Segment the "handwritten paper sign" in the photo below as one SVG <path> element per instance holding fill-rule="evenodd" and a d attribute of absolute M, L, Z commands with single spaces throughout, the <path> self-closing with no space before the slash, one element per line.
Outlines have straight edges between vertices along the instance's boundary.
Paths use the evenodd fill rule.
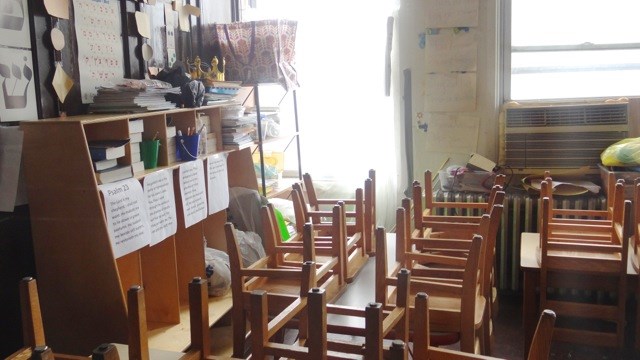
<path fill-rule="evenodd" d="M 466 112 L 475 111 L 476 107 L 476 72 L 470 73 L 446 73 L 426 74 L 425 103 L 426 110 L 432 112 Z"/>
<path fill-rule="evenodd" d="M 150 245 L 155 245 L 170 236 L 176 233 L 177 229 L 176 208 L 174 193 L 172 171 L 166 170 L 161 170 L 148 175 L 144 179 L 144 191 L 148 207 L 150 230 L 151 234 Z"/>
<path fill-rule="evenodd" d="M 431 152 L 458 152 L 468 154 L 476 151 L 480 122 L 478 117 L 437 114 L 431 113 L 427 120 L 428 128 L 425 151 Z"/>
<path fill-rule="evenodd" d="M 179 167 L 179 181 L 185 226 L 187 228 L 196 223 L 205 219 L 207 215 L 207 198 L 205 188 L 204 167 L 202 161 L 197 160 L 186 162 Z"/>
<path fill-rule="evenodd" d="M 479 0 L 427 0 L 424 8 L 429 10 L 425 14 L 425 27 L 432 28 L 461 27 L 475 27 L 478 25 L 479 5 Z"/>
<path fill-rule="evenodd" d="M 209 214 L 213 214 L 219 211 L 226 209 L 229 205 L 229 193 L 227 167 L 227 154 L 215 154 L 207 158 L 208 194 Z"/>
<path fill-rule="evenodd" d="M 463 31 L 455 31 L 452 29 L 442 29 L 438 31 L 427 32 L 425 48 L 425 69 L 427 73 L 458 71 L 477 71 L 477 49 L 476 30 L 471 28 Z"/>
<path fill-rule="evenodd" d="M 78 52 L 78 64 L 82 99 L 82 103 L 93 103 L 93 98 L 97 93 L 97 88 L 106 84 L 110 81 L 124 79 L 123 54 L 123 47 L 121 35 L 120 4 L 119 0 L 103 0 L 99 1 L 85 0 L 74 0 L 73 3 Z"/>
<path fill-rule="evenodd" d="M 110 237 L 115 258 L 118 258 L 141 248 L 149 244 L 150 233 L 146 201 L 142 187 L 137 179 L 133 178 L 118 182 L 105 184 L 98 186 L 104 197 L 108 233 Z"/>

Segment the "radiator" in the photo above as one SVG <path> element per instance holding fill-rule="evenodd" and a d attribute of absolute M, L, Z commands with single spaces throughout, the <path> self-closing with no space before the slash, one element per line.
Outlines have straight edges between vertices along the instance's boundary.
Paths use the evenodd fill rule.
<path fill-rule="evenodd" d="M 520 262 L 520 237 L 522 232 L 537 232 L 537 222 L 539 203 L 539 196 L 529 194 L 523 191 L 518 192 L 514 191 L 507 191 L 504 202 L 504 210 L 496 244 L 496 263 L 498 286 L 500 290 L 516 292 L 520 290 L 521 283 Z M 569 197 L 565 198 L 554 196 L 554 207 L 565 209 L 579 209 L 602 210 L 606 209 L 606 197 L 595 195 L 584 195 L 586 196 Z M 452 192 L 437 190 L 433 192 L 435 201 L 474 202 L 486 202 L 489 194 Z M 477 210 L 463 210 L 454 215 L 480 215 Z M 435 213 L 453 215 L 455 211 L 450 209 L 438 209 Z"/>

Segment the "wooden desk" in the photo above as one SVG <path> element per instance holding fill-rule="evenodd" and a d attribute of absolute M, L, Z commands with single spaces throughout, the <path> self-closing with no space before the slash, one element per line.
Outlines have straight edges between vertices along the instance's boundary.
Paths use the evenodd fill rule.
<path fill-rule="evenodd" d="M 523 232 L 521 236 L 521 248 L 520 266 L 524 276 L 523 283 L 523 322 L 525 359 L 530 346 L 540 312 L 536 290 L 540 280 L 539 275 L 540 266 L 537 254 L 539 246 L 540 237 L 539 233 L 531 233 Z M 627 272 L 628 278 L 635 279 L 637 274 L 633 266 L 632 259 L 633 251 L 630 249 L 628 256 Z"/>

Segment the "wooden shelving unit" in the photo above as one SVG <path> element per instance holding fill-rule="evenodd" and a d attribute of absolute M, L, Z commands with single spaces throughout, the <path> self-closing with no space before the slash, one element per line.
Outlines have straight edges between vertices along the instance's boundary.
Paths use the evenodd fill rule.
<path fill-rule="evenodd" d="M 23 161 L 30 206 L 34 250 L 42 311 L 48 345 L 62 353 L 86 355 L 99 344 L 106 342 L 127 343 L 126 292 L 131 286 L 142 284 L 145 288 L 146 305 L 151 347 L 179 352 L 188 346 L 189 337 L 187 284 L 195 276 L 205 277 L 203 236 L 209 247 L 226 250 L 223 228 L 227 212 L 220 211 L 187 228 L 181 213 L 177 170 L 181 164 L 169 162 L 166 126 L 168 117 L 185 134 L 188 127 L 195 128 L 198 115 L 204 113 L 210 117 L 213 130 L 217 135 L 217 152 L 221 151 L 221 105 L 138 114 L 92 115 L 48 119 L 21 123 L 24 132 Z M 111 246 L 103 204 L 87 146 L 87 141 L 128 137 L 128 120 L 144 119 L 144 137 L 151 138 L 157 133 L 161 143 L 158 163 L 160 167 L 134 175 L 141 180 L 149 174 L 162 169 L 173 170 L 177 210 L 178 229 L 176 234 L 153 246 L 148 246 L 116 259 Z M 228 153 L 227 163 L 229 186 L 241 186 L 258 190 L 257 181 L 254 175 L 251 152 L 248 148 Z M 210 323 L 215 323 L 231 308 L 230 296 L 218 298 L 210 298 Z M 131 164 L 131 152 L 128 148 L 125 156 L 118 160 L 125 164 Z M 204 156 L 194 161 L 206 161 Z"/>

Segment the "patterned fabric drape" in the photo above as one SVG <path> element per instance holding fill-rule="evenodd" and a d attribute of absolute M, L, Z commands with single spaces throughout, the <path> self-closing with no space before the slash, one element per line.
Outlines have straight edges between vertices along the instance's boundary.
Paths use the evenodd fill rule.
<path fill-rule="evenodd" d="M 289 20 L 262 20 L 247 22 L 236 22 L 228 24 L 214 24 L 204 30 L 204 47 L 218 48 L 221 55 L 226 61 L 225 74 L 225 79 L 232 81 L 242 81 L 247 84 L 264 83 L 279 83 L 287 90 L 298 87 L 297 73 L 294 66 L 295 58 L 295 45 L 297 22 Z"/>

